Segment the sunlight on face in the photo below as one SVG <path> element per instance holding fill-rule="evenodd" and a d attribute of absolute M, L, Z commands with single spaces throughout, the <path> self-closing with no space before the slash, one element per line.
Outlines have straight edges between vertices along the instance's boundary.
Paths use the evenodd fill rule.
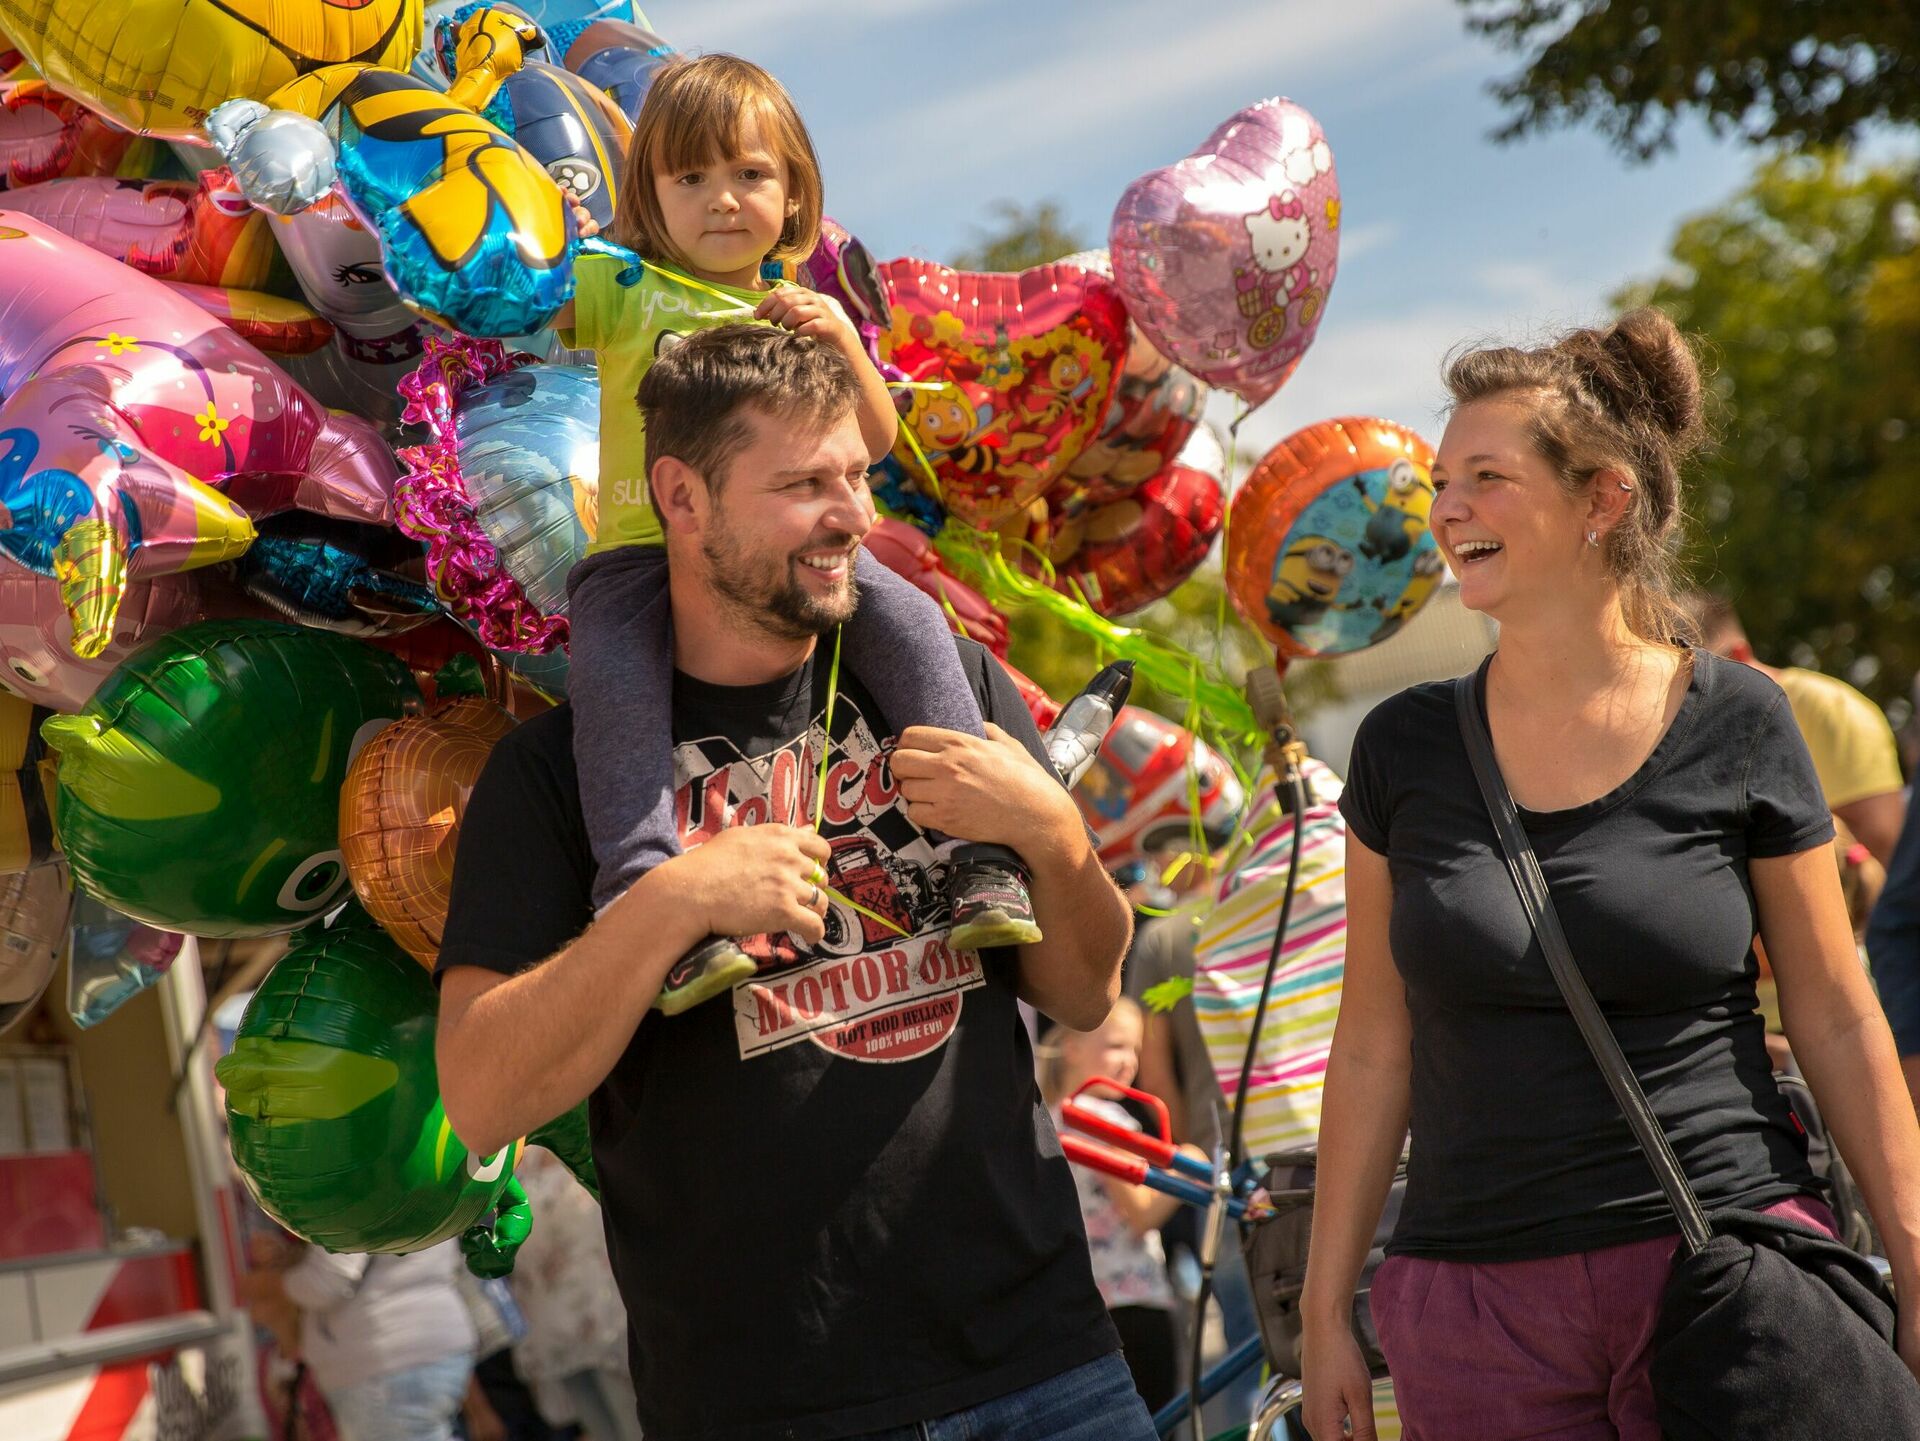
<path fill-rule="evenodd" d="M 734 456 L 700 520 L 697 535 L 710 589 L 740 620 L 787 640 L 825 633 L 851 616 L 857 601 L 855 570 L 859 546 L 876 519 L 866 480 L 868 450 L 853 412 L 827 424 L 808 427 L 754 408 L 752 441 Z"/>
<path fill-rule="evenodd" d="M 1495 615 L 1511 604 L 1565 590 L 1583 560 L 1585 503 L 1567 493 L 1547 459 L 1535 448 L 1529 432 L 1530 397 L 1496 396 L 1459 407 L 1450 419 L 1431 474 L 1436 491 L 1430 525 L 1447 563 L 1460 582 L 1460 600 L 1471 609 Z"/>

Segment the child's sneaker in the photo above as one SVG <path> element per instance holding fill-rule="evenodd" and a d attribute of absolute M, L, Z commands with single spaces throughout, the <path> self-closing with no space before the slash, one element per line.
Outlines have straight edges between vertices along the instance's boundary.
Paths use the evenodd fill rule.
<path fill-rule="evenodd" d="M 654 1008 L 665 1015 L 675 1015 L 729 990 L 755 973 L 757 966 L 730 937 L 712 937 L 681 957 L 669 971 L 654 1003 Z"/>
<path fill-rule="evenodd" d="M 1003 855 L 961 854 L 955 857 L 948 875 L 947 887 L 952 914 L 949 944 L 958 949 L 973 950 L 1038 943 L 1043 936 L 1035 920 L 1025 875 L 1013 859 Z"/>

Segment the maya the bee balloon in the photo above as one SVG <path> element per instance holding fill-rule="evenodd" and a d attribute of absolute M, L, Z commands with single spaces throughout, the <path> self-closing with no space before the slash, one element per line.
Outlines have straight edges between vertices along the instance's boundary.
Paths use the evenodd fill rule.
<path fill-rule="evenodd" d="M 1373 418 L 1340 418 L 1312 425 L 1280 441 L 1260 462 L 1234 496 L 1228 528 L 1226 575 L 1229 593 L 1241 615 L 1276 644 L 1281 658 L 1334 656 L 1362 649 L 1395 634 L 1435 591 L 1445 570 L 1430 530 L 1433 450 L 1417 433 L 1391 422 Z"/>

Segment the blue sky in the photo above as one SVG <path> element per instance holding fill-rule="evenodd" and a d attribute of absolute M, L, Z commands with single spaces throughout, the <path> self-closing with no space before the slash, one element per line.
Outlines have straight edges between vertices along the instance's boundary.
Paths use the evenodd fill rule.
<path fill-rule="evenodd" d="M 828 209 L 881 256 L 945 257 L 972 242 L 995 200 L 1055 200 L 1092 243 L 1102 244 L 1114 202 L 1136 175 L 1183 157 L 1232 111 L 1268 95 L 1289 95 L 1320 119 L 1333 148 L 1343 196 L 1341 268 L 1318 338 L 1288 386 L 1245 421 L 1238 446 L 1244 459 L 1300 426 L 1335 414 L 1384 414 L 1438 440 L 1439 361 L 1450 346 L 1475 336 L 1520 336 L 1602 315 L 1606 296 L 1625 280 L 1658 270 L 1676 222 L 1736 191 L 1758 155 L 1689 129 L 1674 156 L 1630 166 L 1588 131 L 1569 131 L 1500 147 L 1486 137 L 1500 115 L 1485 85 L 1514 67 L 1514 58 L 1466 31 L 1453 0 L 1025 0 L 656 0 L 645 7 L 655 28 L 682 50 L 732 50 L 767 65 L 789 85 L 809 125 L 825 166 Z"/>

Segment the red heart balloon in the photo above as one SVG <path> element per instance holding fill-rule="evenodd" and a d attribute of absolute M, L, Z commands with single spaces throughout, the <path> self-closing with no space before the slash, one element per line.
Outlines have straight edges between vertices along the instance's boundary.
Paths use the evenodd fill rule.
<path fill-rule="evenodd" d="M 892 325 L 882 342 L 883 356 L 917 382 L 938 384 L 938 389 L 914 389 L 895 453 L 911 478 L 961 520 L 981 528 L 992 528 L 1053 487 L 1092 438 L 1107 411 L 1126 358 L 1127 317 L 1112 282 L 1074 266 L 1052 263 L 1011 275 L 959 272 L 907 257 L 880 267 L 892 300 Z M 933 467 L 932 485 L 908 438 L 910 434 Z"/>
<path fill-rule="evenodd" d="M 1058 588 L 1072 593 L 1076 585 L 1099 614 L 1110 617 L 1135 611 L 1171 593 L 1195 571 L 1222 528 L 1225 508 L 1223 485 L 1224 455 L 1211 430 L 1199 427 L 1174 461 L 1127 496 L 1061 522 L 1050 547 Z"/>

